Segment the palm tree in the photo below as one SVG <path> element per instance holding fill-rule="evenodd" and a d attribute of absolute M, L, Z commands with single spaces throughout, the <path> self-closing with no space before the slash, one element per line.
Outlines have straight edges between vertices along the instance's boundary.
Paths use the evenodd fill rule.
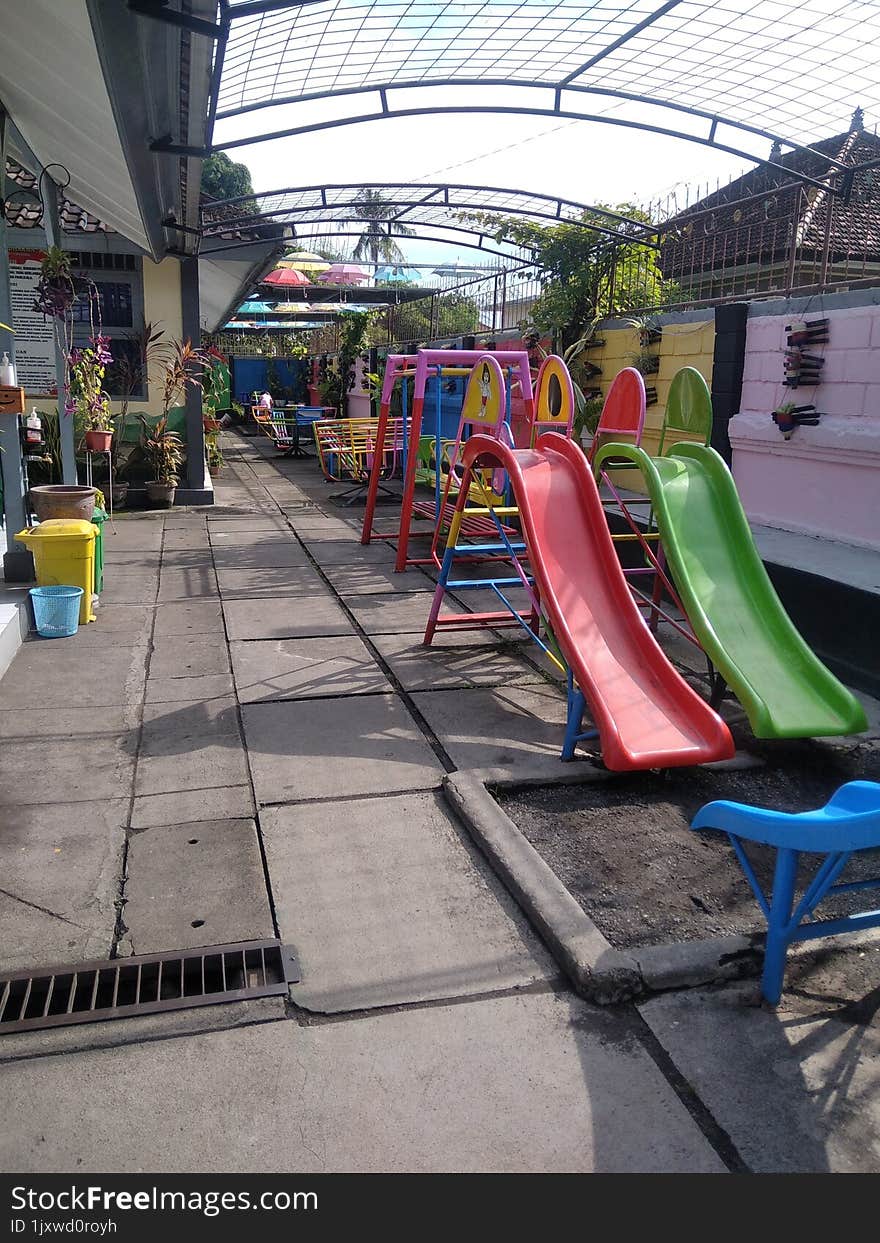
<path fill-rule="evenodd" d="M 399 263 L 405 259 L 403 253 L 393 239 L 394 235 L 401 236 L 414 236 L 414 231 L 392 219 L 396 207 L 377 191 L 366 189 L 360 195 L 355 208 L 356 215 L 367 223 L 354 248 L 352 256 L 355 261 L 368 260 L 375 266 L 379 263 Z"/>

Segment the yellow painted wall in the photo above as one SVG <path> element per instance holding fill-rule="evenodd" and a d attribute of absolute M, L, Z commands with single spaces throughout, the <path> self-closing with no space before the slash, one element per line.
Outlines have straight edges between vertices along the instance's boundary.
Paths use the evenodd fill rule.
<path fill-rule="evenodd" d="M 167 340 L 178 340 L 182 335 L 182 322 L 180 262 L 172 257 L 166 257 L 158 264 L 144 256 L 143 266 L 144 320 L 155 328 L 160 326 Z M 144 412 L 154 415 L 161 415 L 161 390 L 158 372 L 154 366 L 148 378 L 148 400 L 134 396 L 130 402 L 130 412 Z M 112 408 L 115 414 L 120 411 L 120 402 L 112 402 Z"/>
<path fill-rule="evenodd" d="M 711 387 L 715 335 L 713 314 L 706 321 L 683 323 L 662 324 L 662 317 L 657 317 L 662 326 L 662 340 L 643 352 L 658 354 L 660 359 L 659 372 L 645 377 L 646 386 L 657 388 L 658 402 L 647 409 L 642 445 L 650 455 L 656 452 L 670 383 L 676 372 L 685 365 L 697 368 Z M 601 387 L 604 396 L 616 375 L 625 367 L 634 365 L 634 356 L 641 352 L 638 330 L 627 326 L 618 328 L 611 324 L 599 326 L 596 334 L 606 345 L 586 350 L 584 357 L 601 369 L 602 375 L 586 382 L 586 387 Z M 633 476 L 631 472 L 615 475 L 622 487 L 633 486 Z"/>

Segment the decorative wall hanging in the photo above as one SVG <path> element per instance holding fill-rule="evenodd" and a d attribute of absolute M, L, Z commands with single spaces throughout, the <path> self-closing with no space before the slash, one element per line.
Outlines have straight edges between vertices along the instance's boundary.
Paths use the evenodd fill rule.
<path fill-rule="evenodd" d="M 818 426 L 822 416 L 816 410 L 814 405 L 795 406 L 792 402 L 779 407 L 773 412 L 772 417 L 774 422 L 787 441 L 798 427 L 803 425 Z"/>
<path fill-rule="evenodd" d="M 821 381 L 821 371 L 824 365 L 824 357 L 809 352 L 809 347 L 828 342 L 828 319 L 820 319 L 812 321 L 797 320 L 786 326 L 787 344 L 784 360 L 785 372 L 783 383 L 785 387 L 793 388 L 817 386 Z"/>

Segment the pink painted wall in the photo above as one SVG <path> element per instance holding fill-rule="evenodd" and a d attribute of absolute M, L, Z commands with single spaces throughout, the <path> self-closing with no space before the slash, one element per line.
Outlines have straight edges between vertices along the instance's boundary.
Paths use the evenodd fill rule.
<path fill-rule="evenodd" d="M 359 357 L 355 364 L 355 386 L 348 394 L 346 408 L 347 417 L 351 418 L 370 417 L 371 412 L 369 394 L 363 387 L 363 376 L 368 369 Z"/>
<path fill-rule="evenodd" d="M 796 309 L 781 316 L 755 316 L 748 320 L 741 408 L 729 425 L 734 477 L 747 514 L 753 522 L 880 549 L 880 306 L 868 306 L 826 311 L 815 308 L 804 313 Z M 810 351 L 826 357 L 821 384 L 813 388 L 788 389 L 782 384 L 786 324 L 799 317 L 829 319 L 829 342 Z M 771 420 L 772 411 L 780 404 L 791 401 L 798 405 L 812 403 L 823 416 L 818 427 L 799 427 L 787 442 Z"/>

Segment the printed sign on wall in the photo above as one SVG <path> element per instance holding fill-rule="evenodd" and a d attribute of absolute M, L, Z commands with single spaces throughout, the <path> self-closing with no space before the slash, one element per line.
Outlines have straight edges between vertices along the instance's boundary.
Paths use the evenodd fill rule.
<path fill-rule="evenodd" d="M 55 341 L 53 321 L 33 309 L 40 277 L 40 266 L 46 252 L 39 250 L 11 250 L 9 254 L 10 284 L 12 323 L 15 335 L 15 362 L 17 383 L 31 396 L 57 396 Z"/>

